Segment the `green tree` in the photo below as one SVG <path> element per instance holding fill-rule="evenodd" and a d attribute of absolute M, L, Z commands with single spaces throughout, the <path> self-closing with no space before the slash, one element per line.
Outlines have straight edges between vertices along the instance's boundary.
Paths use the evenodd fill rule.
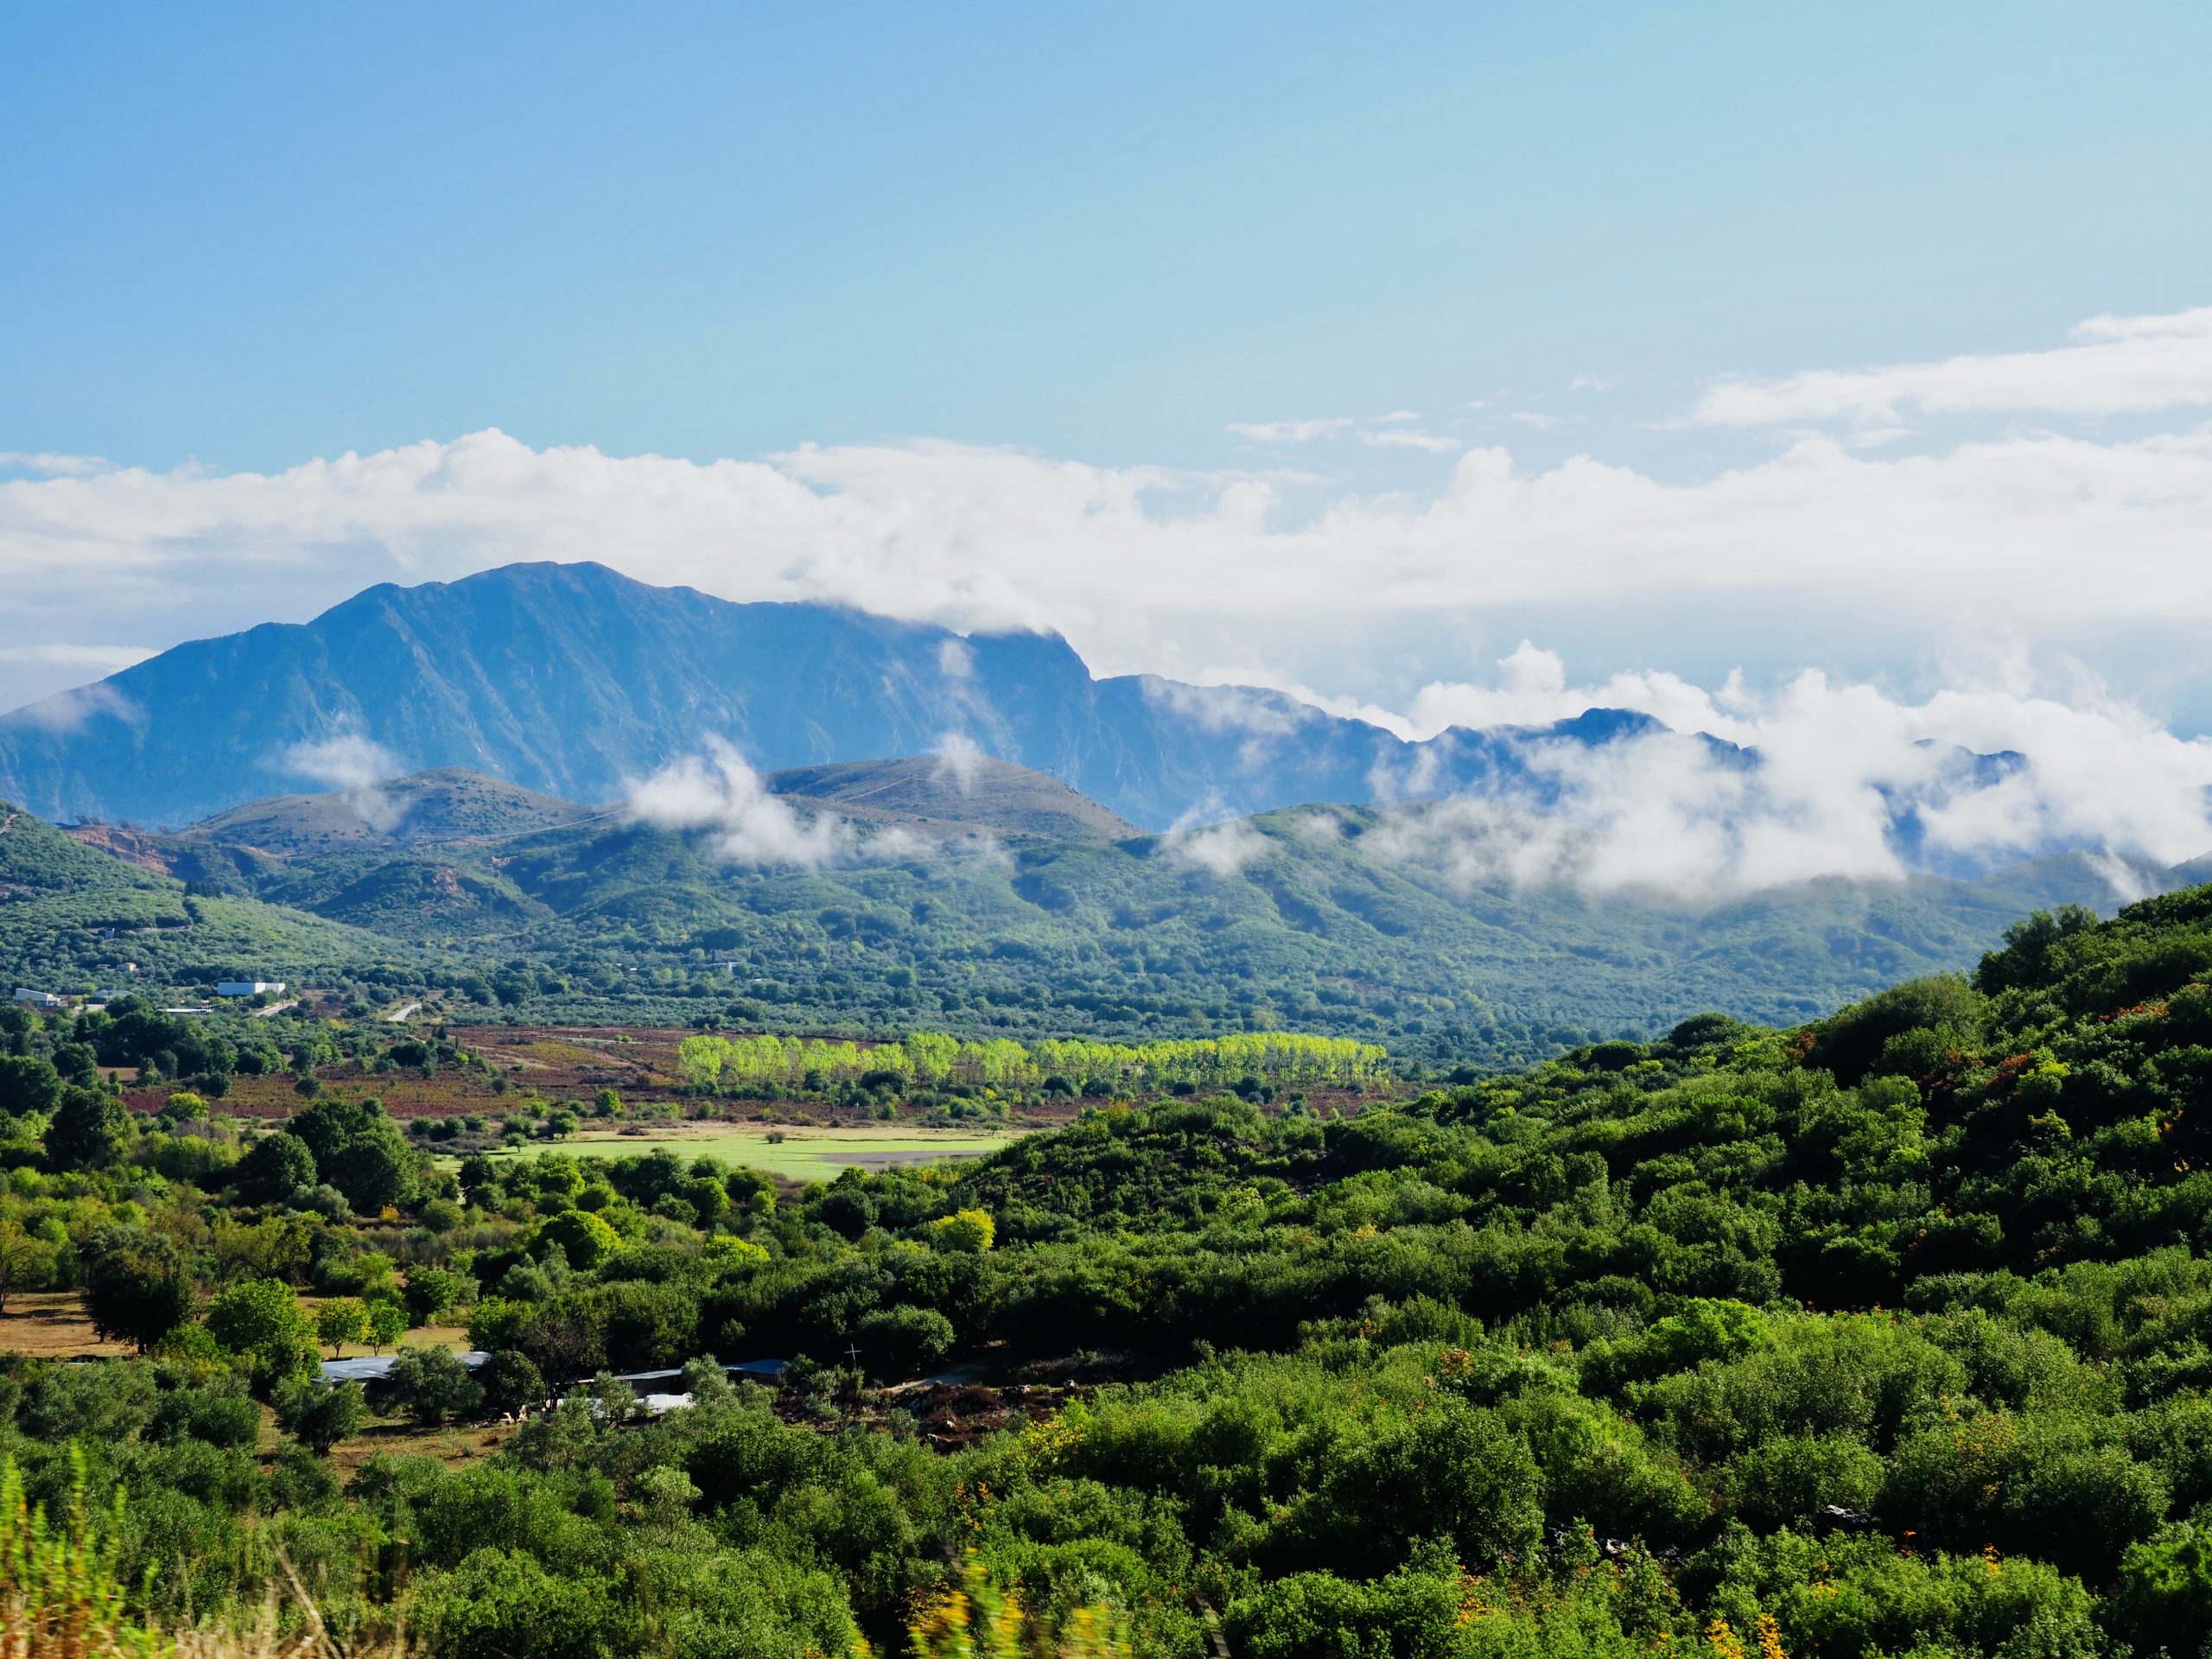
<path fill-rule="evenodd" d="M 316 1185 L 319 1178 L 315 1160 L 306 1142 L 289 1132 L 280 1131 L 261 1137 L 240 1160 L 235 1169 L 234 1184 L 240 1196 L 248 1203 L 273 1205 L 287 1204 L 299 1189 Z"/>
<path fill-rule="evenodd" d="M 229 1287 L 211 1300 L 205 1321 L 210 1332 L 226 1350 L 245 1360 L 256 1389 L 265 1393 L 284 1380 L 314 1368 L 315 1330 L 290 1286 L 272 1279 L 251 1279 Z"/>
<path fill-rule="evenodd" d="M 73 1086 L 64 1089 L 44 1139 L 48 1158 L 56 1169 L 68 1171 L 104 1167 L 117 1161 L 130 1135 L 130 1115 L 121 1100 L 104 1090 Z"/>
<path fill-rule="evenodd" d="M 367 1308 L 359 1298 L 337 1297 L 323 1302 L 315 1313 L 316 1338 L 331 1349 L 333 1358 L 340 1357 L 346 1343 L 364 1341 L 368 1331 Z"/>
<path fill-rule="evenodd" d="M 995 1237 L 995 1224 L 988 1211 L 979 1209 L 963 1209 L 931 1224 L 931 1234 L 941 1248 L 960 1252 L 980 1253 L 992 1249 Z"/>
<path fill-rule="evenodd" d="M 731 1211 L 731 1198 L 727 1189 L 720 1180 L 707 1176 L 696 1176 L 685 1181 L 677 1196 L 691 1205 L 696 1218 L 696 1224 L 703 1230 L 709 1230 Z"/>
<path fill-rule="evenodd" d="M 2197 1655 L 2212 1637 L 2212 1532 L 2199 1525 L 2186 1522 L 2166 1527 L 2156 1538 L 2133 1545 L 2125 1554 L 2111 1608 L 2112 1622 L 2140 1654 Z"/>
<path fill-rule="evenodd" d="M 509 1412 L 540 1404 L 548 1395 L 547 1385 L 538 1367 L 525 1355 L 511 1348 L 493 1352 L 478 1374 L 486 1405 L 491 1409 Z"/>
<path fill-rule="evenodd" d="M 458 1273 L 428 1265 L 410 1268 L 407 1272 L 404 1290 L 404 1305 L 411 1324 L 418 1325 L 435 1324 L 458 1306 L 467 1295 L 470 1282 Z"/>
<path fill-rule="evenodd" d="M 904 1305 L 873 1310 L 859 1320 L 855 1338 L 870 1370 L 883 1377 L 904 1376 L 942 1357 L 951 1347 L 957 1332 L 950 1319 L 936 1310 Z"/>
<path fill-rule="evenodd" d="M 48 1288 L 54 1283 L 60 1266 L 62 1246 L 29 1230 L 16 1216 L 0 1216 L 0 1313 L 5 1312 L 10 1296 L 17 1289 L 34 1290 Z"/>
<path fill-rule="evenodd" d="M 15 1116 L 50 1114 L 60 1102 L 62 1085 L 60 1076 L 50 1061 L 35 1057 L 0 1054 L 0 1114 Z"/>
<path fill-rule="evenodd" d="M 482 1403 L 483 1391 L 460 1357 L 446 1350 L 430 1347 L 409 1347 L 399 1350 L 381 1388 L 391 1408 L 404 1412 L 423 1427 L 435 1427 L 474 1413 Z"/>
<path fill-rule="evenodd" d="M 388 1207 L 408 1204 L 416 1194 L 421 1165 L 420 1155 L 408 1146 L 398 1127 L 373 1099 L 353 1100 L 334 1096 L 320 1097 L 292 1119 L 289 1128 L 309 1149 L 321 1179 L 342 1192 L 356 1213 L 373 1215 Z"/>
<path fill-rule="evenodd" d="M 540 1224 L 537 1238 L 559 1245 L 571 1268 L 585 1272 L 596 1268 L 620 1247 L 620 1240 L 611 1226 L 597 1215 L 580 1210 L 566 1210 Z"/>
<path fill-rule="evenodd" d="M 192 1316 L 195 1290 L 177 1244 L 169 1236 L 133 1226 L 111 1224 L 97 1230 L 82 1248 L 84 1303 L 96 1332 L 104 1338 L 130 1342 L 142 1355 Z"/>
<path fill-rule="evenodd" d="M 397 1304 L 388 1300 L 378 1300 L 368 1305 L 367 1338 L 374 1353 L 397 1341 L 408 1327 L 406 1313 Z"/>

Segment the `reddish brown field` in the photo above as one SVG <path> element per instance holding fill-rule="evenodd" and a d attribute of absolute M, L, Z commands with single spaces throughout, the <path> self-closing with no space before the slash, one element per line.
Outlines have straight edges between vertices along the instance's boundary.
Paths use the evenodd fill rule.
<path fill-rule="evenodd" d="M 414 1070 L 375 1071 L 351 1065 L 320 1068 L 318 1080 L 348 1095 L 377 1096 L 394 1117 L 497 1115 L 510 1109 L 531 1092 L 549 1102 L 588 1105 L 600 1090 L 612 1087 L 629 1107 L 671 1104 L 689 1117 L 703 1103 L 678 1093 L 677 1047 L 692 1032 L 683 1028 L 639 1027 L 451 1027 L 452 1040 L 481 1056 L 485 1065 L 441 1067 L 428 1079 Z M 274 1120 L 290 1116 L 302 1104 L 289 1076 L 236 1077 L 219 1109 L 226 1115 Z M 840 1127 L 859 1119 L 829 1101 L 783 1101 L 770 1103 L 728 1099 L 712 1103 L 712 1116 Z M 1015 1116 L 1020 1128 L 1047 1127 L 1071 1121 L 1088 1103 L 1058 1097 L 1023 1107 Z M 1355 1116 L 1364 1103 L 1360 1095 L 1315 1086 L 1306 1090 L 1310 1108 L 1323 1117 Z M 125 1099 L 133 1110 L 158 1111 L 171 1089 L 128 1090 Z"/>
<path fill-rule="evenodd" d="M 398 1117 L 500 1112 L 529 1090 L 550 1101 L 590 1101 L 601 1088 L 613 1088 L 626 1103 L 645 1103 L 675 1098 L 677 1046 L 690 1031 L 652 1027 L 486 1027 L 454 1028 L 454 1040 L 483 1056 L 485 1066 L 442 1066 L 429 1079 L 412 1069 L 378 1072 L 348 1065 L 324 1067 L 317 1074 L 324 1084 L 379 1096 L 389 1112 Z M 289 1076 L 237 1077 L 221 1107 L 230 1114 L 280 1119 L 297 1110 L 300 1103 Z M 127 1099 L 134 1109 L 157 1111 L 168 1090 L 132 1091 Z M 504 1095 L 493 1087 L 493 1077 L 505 1077 L 509 1090 Z"/>

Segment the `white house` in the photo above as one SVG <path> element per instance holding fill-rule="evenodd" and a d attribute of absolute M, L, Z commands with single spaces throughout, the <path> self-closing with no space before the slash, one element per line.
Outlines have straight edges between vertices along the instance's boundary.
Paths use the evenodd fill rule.
<path fill-rule="evenodd" d="M 216 995 L 226 997 L 243 997 L 263 994 L 281 995 L 286 988 L 285 982 L 237 981 L 220 982 L 215 988 Z"/>
<path fill-rule="evenodd" d="M 60 1009 L 65 1006 L 65 1000 L 60 996 L 44 991 L 19 987 L 15 990 L 13 1001 L 17 1004 L 36 1009 L 48 1010 Z"/>

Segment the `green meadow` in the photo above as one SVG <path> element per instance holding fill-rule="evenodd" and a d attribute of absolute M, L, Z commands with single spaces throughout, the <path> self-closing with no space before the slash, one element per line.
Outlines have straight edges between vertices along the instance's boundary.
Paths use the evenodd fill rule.
<path fill-rule="evenodd" d="M 822 1128 L 718 1124 L 656 1126 L 636 1134 L 601 1130 L 585 1130 L 561 1143 L 562 1148 L 595 1157 L 639 1156 L 664 1147 L 690 1156 L 706 1156 L 799 1182 L 829 1181 L 849 1166 L 868 1169 L 984 1156 L 1017 1139 L 1015 1134 L 917 1130 L 906 1128 Z M 516 1154 L 504 1150 L 491 1155 L 505 1159 Z"/>

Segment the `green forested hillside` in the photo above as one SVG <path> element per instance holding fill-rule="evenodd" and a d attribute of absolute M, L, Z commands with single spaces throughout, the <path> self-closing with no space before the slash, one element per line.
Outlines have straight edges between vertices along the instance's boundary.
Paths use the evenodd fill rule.
<path fill-rule="evenodd" d="M 116 1570 L 160 1612 L 252 1602 L 272 1567 L 224 1544 L 249 1520 L 315 1567 L 325 1607 L 357 1625 L 400 1619 L 436 1659 L 493 1650 L 529 1659 L 744 1655 L 1159 1655 L 1176 1659 L 1621 1659 L 1671 1650 L 1827 1659 L 2022 1659 L 2199 1654 L 2212 1630 L 2212 1181 L 2199 1117 L 2212 1110 L 2212 887 L 2138 904 L 2108 923 L 2076 910 L 2029 917 L 1968 976 L 1925 977 L 1791 1030 L 1699 1015 L 1652 1043 L 1604 1042 L 1518 1073 L 1344 1115 L 1270 1116 L 1236 1097 L 1104 1105 L 971 1166 L 861 1173 L 780 1198 L 749 1173 L 672 1158 L 470 1160 L 454 1175 L 421 1160 L 372 1106 L 321 1099 L 240 1160 L 224 1128 L 86 1132 L 92 1109 L 44 1069 L 49 1046 L 109 1034 L 16 1020 L 15 1086 L 48 1101 L 10 1120 L 0 1214 L 28 1276 L 78 1283 L 155 1357 L 92 1368 L 16 1363 L 0 1373 L 0 1451 L 54 1504 L 82 1457 L 94 1516 L 122 1488 Z M 307 1358 L 297 1288 L 416 1311 L 461 1306 L 484 1372 L 414 1361 L 369 1407 L 428 1426 L 530 1399 L 559 1379 L 721 1358 L 795 1360 L 773 1389 L 690 1364 L 690 1405 L 649 1421 L 627 1388 L 605 1380 L 475 1461 L 372 1456 L 341 1488 L 317 1451 L 359 1433 L 361 1408 L 289 1379 Z M 251 1453 L 253 1393 L 274 1398 L 293 1441 L 266 1467 Z"/>
<path fill-rule="evenodd" d="M 983 832 L 1016 842 L 1104 842 L 1128 838 L 1141 832 L 1116 814 L 1047 774 L 976 753 L 950 760 L 938 756 L 881 760 L 789 769 L 770 774 L 761 781 L 770 792 L 828 809 L 860 823 L 908 828 L 925 836 Z"/>
<path fill-rule="evenodd" d="M 560 799 L 464 769 L 444 767 L 350 790 L 283 797 L 246 803 L 193 825 L 173 840 L 247 847 L 287 857 L 311 856 L 356 849 L 494 840 L 595 816 L 601 810 Z"/>
<path fill-rule="evenodd" d="M 143 982 L 156 986 L 206 976 L 202 969 L 219 969 L 228 976 L 302 978 L 335 976 L 395 963 L 427 973 L 428 953 L 417 947 L 318 916 L 250 898 L 195 891 L 175 879 L 136 867 L 76 841 L 28 813 L 0 805 L 0 980 L 48 989 L 107 988 L 128 977 L 124 964 L 135 962 Z"/>
<path fill-rule="evenodd" d="M 341 838 L 327 853 L 307 830 L 324 818 L 283 802 L 236 816 L 297 830 L 284 857 L 190 834 L 147 842 L 151 862 L 189 855 L 200 932 L 161 935 L 157 965 L 219 964 L 295 981 L 347 966 L 477 988 L 519 962 L 543 1019 L 686 1020 L 710 1014 L 791 1028 L 862 1033 L 925 1023 L 970 1033 L 1141 1038 L 1281 1027 L 1360 1036 L 1443 1065 L 1518 1064 L 1601 1035 L 1649 1035 L 1702 1008 L 1782 1024 L 1808 1019 L 1900 977 L 1969 965 L 2021 910 L 2107 894 L 2107 874 L 2080 855 L 2052 859 L 1979 880 L 1815 881 L 1708 901 L 1465 876 L 1471 844 L 1408 835 L 1405 809 L 1299 808 L 1182 837 L 1106 836 L 1113 819 L 1050 780 L 1001 766 L 964 785 L 917 761 L 823 770 L 787 780 L 830 798 L 790 797 L 802 815 L 851 814 L 826 868 L 760 869 L 730 862 L 715 829 L 671 831 L 607 815 L 533 831 L 547 804 L 499 785 L 488 805 L 445 776 L 423 784 L 423 821 L 458 821 L 470 834 L 403 845 L 397 833 Z M 127 956 L 83 923 L 179 924 L 189 914 L 177 884 L 79 848 L 27 817 L 22 840 L 67 861 L 66 902 L 0 910 L 0 974 L 81 983 Z M 344 926 L 318 933 L 302 912 Z M 523 827 L 481 836 L 491 821 Z"/>
<path fill-rule="evenodd" d="M 475 919 L 439 906 L 424 909 L 416 937 L 465 935 L 561 964 L 571 984 L 613 989 L 611 961 L 727 966 L 744 999 L 813 1023 L 925 1019 L 1033 1033 L 1166 1034 L 1270 1024 L 1378 1038 L 1399 1052 L 1494 1062 L 1530 1058 L 1598 1034 L 1655 1032 L 1702 1007 L 1779 1022 L 1801 1020 L 1910 974 L 1967 965 L 2024 907 L 2094 896 L 2105 883 L 2084 860 L 2057 861 L 1974 884 L 1925 877 L 1898 884 L 1814 882 L 1709 906 L 1492 882 L 1459 886 L 1445 872 L 1376 850 L 1368 836 L 1383 814 L 1333 810 L 1266 815 L 1240 825 L 1242 863 L 1221 869 L 1194 860 L 1187 843 L 1144 837 L 766 873 L 734 868 L 715 855 L 711 836 L 603 825 L 526 838 L 501 849 L 499 900 L 487 892 Z M 411 927 L 409 919 L 291 889 L 292 901 L 371 925 Z M 518 899 L 544 907 L 550 920 L 518 919 Z"/>

